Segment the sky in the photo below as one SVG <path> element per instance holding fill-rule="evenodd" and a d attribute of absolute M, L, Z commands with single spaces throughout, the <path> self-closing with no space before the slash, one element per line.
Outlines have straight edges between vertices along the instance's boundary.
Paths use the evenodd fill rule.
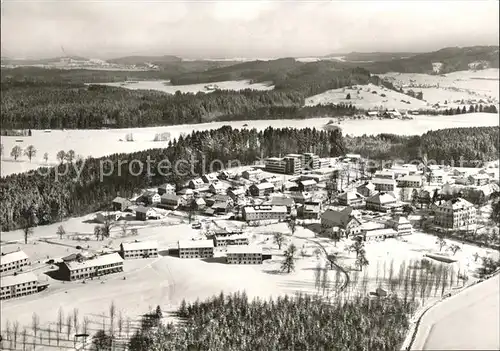
<path fill-rule="evenodd" d="M 2 56 L 13 58 L 41 58 L 62 56 L 72 55 L 103 59 L 133 55 L 175 55 L 187 58 L 230 58 L 313 57 L 332 53 L 387 51 L 425 52 L 452 46 L 499 45 L 499 8 L 497 0 L 395 1 L 345 1 L 311 0 L 303 1 L 263 0 L 215 1 L 81 0 L 2 0 L 1 30 Z"/>

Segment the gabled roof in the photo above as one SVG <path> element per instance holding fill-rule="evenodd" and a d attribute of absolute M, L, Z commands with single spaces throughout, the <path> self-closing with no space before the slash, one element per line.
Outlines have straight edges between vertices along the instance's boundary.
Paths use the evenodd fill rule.
<path fill-rule="evenodd" d="M 218 182 L 215 182 L 210 184 L 210 188 L 219 189 L 223 189 L 225 188 L 223 184 Z"/>
<path fill-rule="evenodd" d="M 332 210 L 327 210 L 321 215 L 321 219 L 325 219 L 340 227 L 345 227 L 352 220 L 356 221 L 359 225 L 360 224 L 359 220 L 358 220 L 352 216 L 345 212 Z"/>
<path fill-rule="evenodd" d="M 373 195 L 374 196 L 368 198 L 366 201 L 372 203 L 377 203 L 382 205 L 387 203 L 391 203 L 396 201 L 396 198 L 389 193 L 380 193 Z"/>
<path fill-rule="evenodd" d="M 398 182 L 401 181 L 422 182 L 422 176 L 416 175 L 406 175 L 397 179 Z"/>
<path fill-rule="evenodd" d="M 157 188 L 161 189 L 171 189 L 175 190 L 175 185 L 173 185 L 168 183 L 163 185 L 162 185 Z"/>
<path fill-rule="evenodd" d="M 154 211 L 150 208 L 144 207 L 142 206 L 138 206 L 140 207 L 137 207 L 135 211 L 141 213 L 147 214 L 148 211 Z"/>
<path fill-rule="evenodd" d="M 34 273 L 30 272 L 26 272 L 28 273 L 25 273 L 14 275 L 5 276 L 0 278 L 0 284 L 3 288 L 4 287 L 12 286 L 21 284 L 35 281 L 39 281 L 37 277 Z"/>
<path fill-rule="evenodd" d="M 93 259 L 85 260 L 81 262 L 75 261 L 69 262 L 65 262 L 65 265 L 71 270 L 79 269 L 84 268 L 90 268 L 110 264 L 122 262 L 124 261 L 118 253 L 113 253 L 99 256 Z"/>
<path fill-rule="evenodd" d="M 195 202 L 198 205 L 202 205 L 206 204 L 205 200 L 202 198 L 197 198 L 196 197 Z"/>
<path fill-rule="evenodd" d="M 285 206 L 289 207 L 294 205 L 295 203 L 293 199 L 287 196 L 274 196 L 270 198 L 270 200 L 265 204 L 280 206 Z"/>
<path fill-rule="evenodd" d="M 410 224 L 409 220 L 405 217 L 400 215 L 396 215 L 395 217 L 390 220 L 394 223 L 401 224 Z"/>
<path fill-rule="evenodd" d="M 348 191 L 350 192 L 345 192 L 339 195 L 338 198 L 348 201 L 349 200 L 363 199 L 364 197 L 360 194 L 358 192 L 352 191 Z"/>
<path fill-rule="evenodd" d="M 130 200 L 127 199 L 122 197 L 117 197 L 115 198 L 114 198 L 112 202 L 115 203 L 119 203 L 121 204 L 126 203 L 130 203 Z"/>
<path fill-rule="evenodd" d="M 217 194 L 210 198 L 217 202 L 223 202 L 232 201 L 232 199 L 227 195 L 221 194 Z"/>
<path fill-rule="evenodd" d="M 229 245 L 227 248 L 227 254 L 231 255 L 232 254 L 239 254 L 258 253 L 262 253 L 262 248 L 261 246 L 251 245 Z"/>
<path fill-rule="evenodd" d="M 0 264 L 2 265 L 7 264 L 13 262 L 19 261 L 24 259 L 28 259 L 28 256 L 22 250 L 18 250 L 18 251 L 11 252 L 0 256 Z"/>
<path fill-rule="evenodd" d="M 179 201 L 179 199 L 180 197 L 174 194 L 163 194 L 161 197 L 162 200 L 173 201 Z"/>
<path fill-rule="evenodd" d="M 359 189 L 363 189 L 365 188 L 371 191 L 375 191 L 375 185 L 371 182 L 367 182 L 357 188 L 359 192 Z"/>
<path fill-rule="evenodd" d="M 270 183 L 262 183 L 258 184 L 254 184 L 251 186 L 256 187 L 260 190 L 271 189 L 271 188 L 274 189 L 274 185 Z"/>
<path fill-rule="evenodd" d="M 178 247 L 181 248 L 213 248 L 214 246 L 213 240 L 180 240 L 182 241 L 178 241 Z"/>
<path fill-rule="evenodd" d="M 307 179 L 309 180 L 300 180 L 297 182 L 303 185 L 301 186 L 307 186 L 316 185 L 317 183 L 316 181 L 312 179 Z"/>
<path fill-rule="evenodd" d="M 196 184 L 204 184 L 203 180 L 200 178 L 195 178 L 190 180 L 192 181 L 192 182 Z"/>
<path fill-rule="evenodd" d="M 155 241 L 138 241 L 136 242 L 124 243 L 120 244 L 124 251 L 140 250 L 149 249 L 158 249 L 158 243 Z"/>
<path fill-rule="evenodd" d="M 243 195 L 245 194 L 245 190 L 242 188 L 239 188 L 235 189 L 230 189 L 229 188 L 228 193 L 230 192 L 235 195 L 237 196 L 239 195 Z"/>

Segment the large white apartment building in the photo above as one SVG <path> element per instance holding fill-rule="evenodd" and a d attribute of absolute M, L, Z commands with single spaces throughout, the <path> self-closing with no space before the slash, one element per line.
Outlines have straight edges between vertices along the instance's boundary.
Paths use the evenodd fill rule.
<path fill-rule="evenodd" d="M 214 243 L 216 247 L 226 246 L 231 245 L 248 245 L 249 242 L 248 235 L 244 234 L 232 234 L 234 235 L 222 236 L 217 236 L 217 234 L 214 238 Z"/>
<path fill-rule="evenodd" d="M 23 251 L 20 250 L 0 255 L 0 272 L 3 273 L 8 272 L 12 272 L 16 271 L 29 264 L 29 258 Z"/>
<path fill-rule="evenodd" d="M 123 243 L 120 246 L 120 253 L 123 259 L 151 258 L 158 257 L 158 243 L 155 241 L 144 241 L 140 242 L 136 241 L 137 242 Z"/>
<path fill-rule="evenodd" d="M 210 258 L 214 256 L 214 244 L 213 240 L 184 240 L 178 242 L 179 254 L 179 258 Z"/>
<path fill-rule="evenodd" d="M 242 211 L 243 219 L 247 221 L 276 220 L 282 220 L 286 219 L 288 211 L 286 206 L 279 206 L 263 205 L 258 206 L 247 206 L 243 207 Z"/>
<path fill-rule="evenodd" d="M 456 229 L 465 228 L 476 223 L 476 209 L 471 203 L 463 199 L 460 198 L 447 201 L 437 205 L 435 211 L 434 223 L 439 226 L 447 228 Z"/>
<path fill-rule="evenodd" d="M 3 300 L 11 298 L 23 296 L 31 294 L 38 292 L 38 280 L 36 275 L 31 272 L 26 273 L 7 276 L 0 278 L 0 299 Z"/>
<path fill-rule="evenodd" d="M 375 186 L 375 190 L 381 192 L 391 192 L 395 191 L 397 185 L 394 172 L 386 170 L 384 171 L 377 171 L 371 180 L 371 183 Z"/>
<path fill-rule="evenodd" d="M 123 258 L 117 253 L 112 253 L 99 256 L 93 259 L 85 260 L 80 260 L 68 262 L 64 262 L 61 267 L 62 273 L 66 276 L 68 280 L 77 280 L 95 277 L 123 271 Z"/>
<path fill-rule="evenodd" d="M 228 246 L 227 251 L 227 264 L 262 264 L 262 247 L 245 245 L 243 246 Z"/>

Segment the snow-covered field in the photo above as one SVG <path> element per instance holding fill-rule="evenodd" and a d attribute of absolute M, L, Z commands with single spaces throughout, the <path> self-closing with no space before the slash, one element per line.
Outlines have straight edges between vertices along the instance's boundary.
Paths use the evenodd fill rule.
<path fill-rule="evenodd" d="M 337 104 L 341 103 L 350 104 L 362 109 L 390 109 L 394 108 L 399 109 L 418 109 L 427 107 L 427 103 L 409 96 L 381 86 L 377 86 L 372 83 L 367 85 L 356 85 L 352 87 L 354 89 L 345 88 L 333 89 L 314 96 L 308 97 L 305 104 L 307 106 L 311 106 L 330 103 Z M 346 99 L 348 93 L 351 99 Z M 402 100 L 406 101 L 411 103 L 402 102 Z"/>
<path fill-rule="evenodd" d="M 156 133 L 170 132 L 171 138 L 177 138 L 183 133 L 219 128 L 225 125 L 230 125 L 234 128 L 255 128 L 260 131 L 270 126 L 275 128 L 286 127 L 299 128 L 314 127 L 319 129 L 323 128 L 330 118 L 312 118 L 300 120 L 265 120 L 218 122 L 199 124 L 141 128 L 94 130 L 53 130 L 49 133 L 39 130 L 33 130 L 33 136 L 24 138 L 3 136 L 4 155 L 1 162 L 1 175 L 5 176 L 10 174 L 23 172 L 46 165 L 42 155 L 47 152 L 49 165 L 57 163 L 56 155 L 59 150 L 74 150 L 77 155 L 98 157 L 116 153 L 127 153 L 155 148 L 163 148 L 167 146 L 167 142 L 153 142 Z M 458 127 L 489 126 L 498 126 L 498 114 L 480 113 L 451 116 L 414 116 L 414 120 L 345 120 L 340 125 L 344 134 L 355 135 L 389 133 L 404 135 L 422 134 L 430 130 Z M 38 151 L 31 164 L 24 155 L 16 162 L 10 156 L 10 151 L 15 145 L 19 145 L 24 148 L 32 144 Z M 127 133 L 132 133 L 135 141 L 131 142 L 122 141 Z M 22 138 L 22 143 L 15 141 Z"/>
<path fill-rule="evenodd" d="M 443 104 L 446 101 L 482 99 L 498 105 L 499 98 L 499 83 L 500 69 L 487 69 L 476 71 L 462 71 L 454 72 L 443 75 L 433 75 L 410 73 L 397 73 L 393 72 L 380 75 L 381 78 L 385 78 L 391 81 L 396 87 L 402 87 L 405 91 L 410 89 L 423 92 L 424 100 L 431 104 L 439 103 Z"/>
<path fill-rule="evenodd" d="M 237 81 L 225 81 L 212 83 L 208 84 L 204 83 L 185 85 L 171 85 L 169 81 L 161 80 L 154 80 L 150 81 L 123 82 L 101 83 L 99 85 L 104 85 L 125 88 L 135 90 L 156 90 L 171 94 L 173 94 L 177 91 L 184 93 L 213 92 L 215 90 L 209 90 L 205 87 L 215 85 L 220 89 L 227 90 L 233 90 L 237 91 L 245 89 L 262 90 L 271 90 L 275 87 L 271 84 L 263 83 L 251 83 L 247 80 Z M 91 83 L 95 85 L 99 83 Z"/>

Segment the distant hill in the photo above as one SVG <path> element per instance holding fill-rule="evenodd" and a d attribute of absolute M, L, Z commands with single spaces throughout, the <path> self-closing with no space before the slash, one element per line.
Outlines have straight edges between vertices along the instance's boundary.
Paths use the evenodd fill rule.
<path fill-rule="evenodd" d="M 371 62 L 388 61 L 400 59 L 407 58 L 417 55 L 417 53 L 403 52 L 352 52 L 345 54 L 331 54 L 324 57 L 327 58 L 342 57 L 344 61 L 351 62 Z"/>
<path fill-rule="evenodd" d="M 69 61 L 89 61 L 89 59 L 84 57 L 76 56 L 67 56 L 65 57 L 57 57 L 38 59 L 14 59 L 2 57 L 2 64 L 21 65 L 48 65 L 61 62 L 66 60 Z"/>
<path fill-rule="evenodd" d="M 167 63 L 181 62 L 182 58 L 176 56 L 170 55 L 166 55 L 162 56 L 129 56 L 112 59 L 106 60 L 109 63 L 128 65 L 145 66 L 149 64 L 161 65 Z"/>

